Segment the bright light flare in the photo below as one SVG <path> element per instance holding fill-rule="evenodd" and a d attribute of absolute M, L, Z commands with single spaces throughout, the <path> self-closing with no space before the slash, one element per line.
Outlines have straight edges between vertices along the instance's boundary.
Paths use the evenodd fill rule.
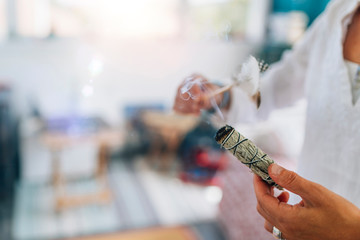
<path fill-rule="evenodd" d="M 82 89 L 81 92 L 84 97 L 90 97 L 94 94 L 94 90 L 93 86 L 89 85 L 85 85 Z"/>
<path fill-rule="evenodd" d="M 89 72 L 92 77 L 95 77 L 99 75 L 103 72 L 103 62 L 99 59 L 93 58 L 95 59 L 92 59 L 88 67 Z"/>
<path fill-rule="evenodd" d="M 204 194 L 205 192 L 205 198 L 209 203 L 218 204 L 219 204 L 223 196 L 223 193 L 220 187 L 214 186 L 210 186 L 206 188 Z"/>

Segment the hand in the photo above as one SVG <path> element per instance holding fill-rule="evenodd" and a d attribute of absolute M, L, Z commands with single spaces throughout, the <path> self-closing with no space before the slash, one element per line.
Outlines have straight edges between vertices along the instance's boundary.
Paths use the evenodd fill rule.
<path fill-rule="evenodd" d="M 337 239 L 346 240 L 350 240 L 360 239 L 360 209 L 345 199 L 320 185 L 305 179 L 293 172 L 285 169 L 276 164 L 271 164 L 268 169 L 270 176 L 276 183 L 301 197 L 302 201 L 295 205 L 290 205 L 286 203 L 289 197 L 288 193 L 284 192 L 276 199 L 273 195 L 273 189 L 257 176 L 254 177 L 254 186 L 256 197 L 258 202 L 257 209 L 260 214 L 265 218 L 265 227 L 267 231 L 272 232 L 272 227 L 275 226 L 282 232 L 284 239 L 291 240 L 333 240 Z"/>
<path fill-rule="evenodd" d="M 174 103 L 173 109 L 177 112 L 184 113 L 199 114 L 201 109 L 205 109 L 206 110 L 211 109 L 212 105 L 211 101 L 215 101 L 218 106 L 222 99 L 222 95 L 217 95 L 212 99 L 208 97 L 209 93 L 220 87 L 209 82 L 204 76 L 198 74 L 194 74 L 186 78 L 178 88 Z"/>

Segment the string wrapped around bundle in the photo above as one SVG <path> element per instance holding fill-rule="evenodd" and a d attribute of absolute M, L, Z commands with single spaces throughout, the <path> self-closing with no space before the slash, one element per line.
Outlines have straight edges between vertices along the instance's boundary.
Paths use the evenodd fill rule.
<path fill-rule="evenodd" d="M 215 140 L 224 148 L 229 151 L 239 160 L 250 168 L 252 172 L 259 176 L 270 185 L 282 190 L 282 187 L 276 184 L 271 178 L 268 173 L 268 167 L 275 162 L 250 140 L 246 138 L 233 128 L 232 126 L 226 125 L 218 130 L 215 136 Z"/>

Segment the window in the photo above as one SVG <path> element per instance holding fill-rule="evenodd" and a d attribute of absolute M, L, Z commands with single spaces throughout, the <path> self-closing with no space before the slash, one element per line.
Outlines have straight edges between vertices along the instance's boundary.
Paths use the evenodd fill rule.
<path fill-rule="evenodd" d="M 227 40 L 241 36 L 244 32 L 246 24 L 246 15 L 248 0 L 134 0 L 128 1 L 122 0 L 16 0 L 16 12 L 17 32 L 19 36 L 44 38 L 50 36 L 68 37 L 91 36 L 110 38 L 185 38 L 196 39 L 211 38 Z"/>

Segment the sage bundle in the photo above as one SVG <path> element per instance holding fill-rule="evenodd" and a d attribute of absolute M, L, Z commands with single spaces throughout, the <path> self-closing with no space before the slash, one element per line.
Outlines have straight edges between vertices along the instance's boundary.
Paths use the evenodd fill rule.
<path fill-rule="evenodd" d="M 244 164 L 248 166 L 252 172 L 259 176 L 270 185 L 276 187 L 281 190 L 283 188 L 276 184 L 270 177 L 268 173 L 268 167 L 275 162 L 250 140 L 246 138 L 233 128 L 232 126 L 226 125 L 218 130 L 215 136 L 215 140 L 224 148 L 229 151 L 239 160 Z"/>

